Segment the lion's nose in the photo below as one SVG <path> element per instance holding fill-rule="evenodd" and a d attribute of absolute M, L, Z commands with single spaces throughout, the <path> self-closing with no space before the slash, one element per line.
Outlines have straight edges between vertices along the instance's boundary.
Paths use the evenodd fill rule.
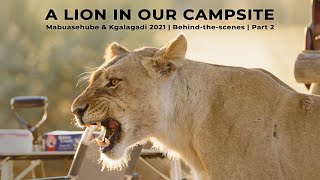
<path fill-rule="evenodd" d="M 72 110 L 72 113 L 78 117 L 79 119 L 83 119 L 82 118 L 85 112 L 88 108 L 88 106 L 90 105 L 86 104 L 82 107 L 79 107 Z"/>

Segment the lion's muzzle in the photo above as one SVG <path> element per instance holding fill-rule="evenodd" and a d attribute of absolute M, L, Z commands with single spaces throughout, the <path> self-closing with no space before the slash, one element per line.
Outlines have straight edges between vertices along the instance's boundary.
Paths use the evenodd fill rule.
<path fill-rule="evenodd" d="M 74 107 L 74 105 L 72 105 L 72 109 L 71 110 L 72 112 L 75 116 L 78 121 L 79 121 L 80 125 L 85 125 L 85 124 L 82 119 L 86 110 L 88 109 L 89 105 L 87 104 L 84 105 L 79 107 Z"/>

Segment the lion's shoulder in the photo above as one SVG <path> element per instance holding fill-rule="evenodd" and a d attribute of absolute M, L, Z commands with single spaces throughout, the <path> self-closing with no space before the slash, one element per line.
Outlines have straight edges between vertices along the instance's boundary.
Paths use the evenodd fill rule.
<path fill-rule="evenodd" d="M 268 71 L 264 69 L 258 68 L 248 68 L 240 67 L 228 66 L 212 64 L 207 64 L 214 67 L 217 69 L 219 69 L 220 74 L 224 73 L 229 75 L 234 78 L 246 78 L 251 80 L 254 79 L 261 82 L 261 83 L 266 82 L 268 82 L 275 85 L 275 86 L 279 86 L 284 88 L 290 91 L 296 91 L 293 89 L 281 80 L 274 75 Z"/>
<path fill-rule="evenodd" d="M 293 89 L 289 86 L 274 75 L 268 71 L 260 68 L 254 68 L 256 69 L 251 69 L 257 71 L 260 73 L 262 72 L 265 75 L 269 77 L 279 84 L 280 85 L 290 90 L 295 91 L 294 89 Z"/>

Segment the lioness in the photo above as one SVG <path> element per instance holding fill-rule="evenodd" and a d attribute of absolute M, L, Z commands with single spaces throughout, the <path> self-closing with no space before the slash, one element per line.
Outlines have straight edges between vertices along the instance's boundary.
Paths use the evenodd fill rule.
<path fill-rule="evenodd" d="M 289 87 L 271 74 L 263 70 L 221 66 L 193 61 L 185 58 L 187 47 L 187 40 L 182 34 L 160 49 L 148 47 L 131 51 L 114 42 L 107 47 L 104 63 L 91 75 L 88 88 L 73 102 L 71 109 L 80 125 L 100 125 L 105 133 L 96 140 L 100 146 L 102 164 L 112 169 L 123 166 L 126 162 L 128 152 L 136 145 L 151 140 L 163 150 L 172 155 L 182 158 L 194 171 L 196 179 L 318 179 L 320 175 L 320 97 L 299 93 Z"/>

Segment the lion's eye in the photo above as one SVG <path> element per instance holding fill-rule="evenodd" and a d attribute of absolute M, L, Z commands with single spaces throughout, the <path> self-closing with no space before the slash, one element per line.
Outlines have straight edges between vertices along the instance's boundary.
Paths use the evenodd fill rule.
<path fill-rule="evenodd" d="M 118 79 L 112 79 L 111 81 L 111 85 L 114 86 L 115 86 L 121 81 Z"/>
<path fill-rule="evenodd" d="M 109 83 L 105 86 L 108 87 L 116 87 L 119 83 L 121 80 L 119 79 L 110 79 Z"/>

